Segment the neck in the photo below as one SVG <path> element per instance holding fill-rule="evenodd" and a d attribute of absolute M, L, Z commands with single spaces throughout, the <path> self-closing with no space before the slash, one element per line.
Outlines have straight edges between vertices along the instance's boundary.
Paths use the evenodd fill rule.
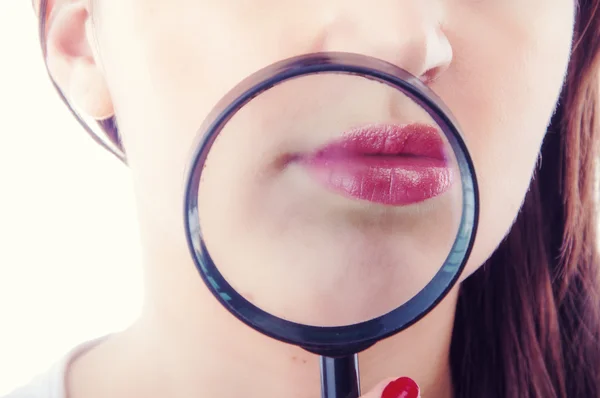
<path fill-rule="evenodd" d="M 205 287 L 185 251 L 181 247 L 170 253 L 151 253 L 147 262 L 146 303 L 142 316 L 129 330 L 115 336 L 80 358 L 73 364 L 69 379 L 70 398 L 111 396 L 116 398 L 142 396 L 150 398 L 155 396 L 184 397 L 268 397 L 313 398 L 320 395 L 318 357 L 298 348 L 273 340 L 245 326 L 222 308 Z M 423 397 L 450 398 L 452 394 L 449 360 L 449 349 L 457 296 L 456 289 L 428 315 L 410 328 L 377 344 L 359 355 L 362 391 L 367 391 L 384 378 L 406 376 L 413 378 L 421 387 Z M 154 244 L 145 247 L 160 247 Z"/>

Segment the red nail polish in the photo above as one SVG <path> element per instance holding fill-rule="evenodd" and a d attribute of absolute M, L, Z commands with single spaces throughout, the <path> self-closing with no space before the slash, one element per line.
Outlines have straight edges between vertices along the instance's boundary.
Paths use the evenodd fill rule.
<path fill-rule="evenodd" d="M 407 377 L 402 377 L 394 381 L 393 381 L 386 386 L 382 394 L 382 398 L 419 398 L 419 388 L 415 381 Z"/>

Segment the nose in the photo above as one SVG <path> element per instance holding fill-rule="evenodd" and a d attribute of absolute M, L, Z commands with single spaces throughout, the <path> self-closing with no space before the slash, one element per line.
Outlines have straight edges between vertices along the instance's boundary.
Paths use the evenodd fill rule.
<path fill-rule="evenodd" d="M 337 51 L 357 53 L 374 57 L 397 65 L 427 83 L 437 79 L 444 70 L 450 65 L 453 55 L 452 47 L 441 27 L 441 1 L 409 0 L 374 0 L 368 6 L 364 0 L 341 0 L 330 3 L 330 17 L 323 33 L 321 43 L 323 51 Z"/>

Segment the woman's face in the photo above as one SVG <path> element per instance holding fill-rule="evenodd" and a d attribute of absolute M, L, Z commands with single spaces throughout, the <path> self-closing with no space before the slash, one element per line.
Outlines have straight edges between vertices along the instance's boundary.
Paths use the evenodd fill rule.
<path fill-rule="evenodd" d="M 93 22 L 87 28 L 98 72 L 94 70 L 94 101 L 83 101 L 89 109 L 114 109 L 135 183 L 143 225 L 160 234 L 163 245 L 184 241 L 182 216 L 184 177 L 198 128 L 215 104 L 242 79 L 273 62 L 301 54 L 325 51 L 339 51 L 363 54 L 393 63 L 422 79 L 445 102 L 461 126 L 478 175 L 481 203 L 480 226 L 465 277 L 483 263 L 493 252 L 513 224 L 530 183 L 544 135 L 561 90 L 571 48 L 574 0 L 376 0 L 370 3 L 354 0 L 97 0 L 93 7 Z M 293 301 L 311 296 L 305 308 L 296 307 L 298 317 L 323 315 L 314 322 L 326 322 L 343 307 L 322 305 L 337 298 L 354 308 L 354 313 L 340 315 L 336 322 L 354 322 L 357 309 L 384 311 L 386 296 L 400 290 L 409 295 L 436 271 L 456 230 L 456 217 L 448 215 L 449 203 L 460 203 L 460 189 L 451 169 L 425 178 L 438 179 L 433 198 L 407 204 L 392 193 L 360 192 L 339 168 L 325 171 L 327 183 L 295 159 L 337 141 L 343 132 L 372 122 L 396 125 L 428 121 L 422 113 L 390 98 L 390 93 L 360 80 L 339 77 L 327 80 L 309 79 L 292 84 L 248 108 L 218 140 L 204 175 L 200 214 L 210 249 L 229 277 L 246 281 L 244 291 L 273 311 L 292 311 L 282 296 Z M 296 284 L 264 285 L 265 277 L 294 280 Z M 406 179 L 390 177 L 388 185 L 408 183 Z M 417 269 L 403 267 L 405 262 L 423 264 Z M 449 186 L 440 185 L 440 179 L 449 178 Z"/>

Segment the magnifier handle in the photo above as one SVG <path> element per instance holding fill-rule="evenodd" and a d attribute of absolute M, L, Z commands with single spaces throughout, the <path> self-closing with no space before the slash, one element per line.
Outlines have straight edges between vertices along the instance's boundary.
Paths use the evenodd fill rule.
<path fill-rule="evenodd" d="M 322 356 L 320 357 L 321 383 L 322 398 L 358 398 L 360 395 L 360 386 L 358 364 L 358 354 L 337 358 Z"/>

